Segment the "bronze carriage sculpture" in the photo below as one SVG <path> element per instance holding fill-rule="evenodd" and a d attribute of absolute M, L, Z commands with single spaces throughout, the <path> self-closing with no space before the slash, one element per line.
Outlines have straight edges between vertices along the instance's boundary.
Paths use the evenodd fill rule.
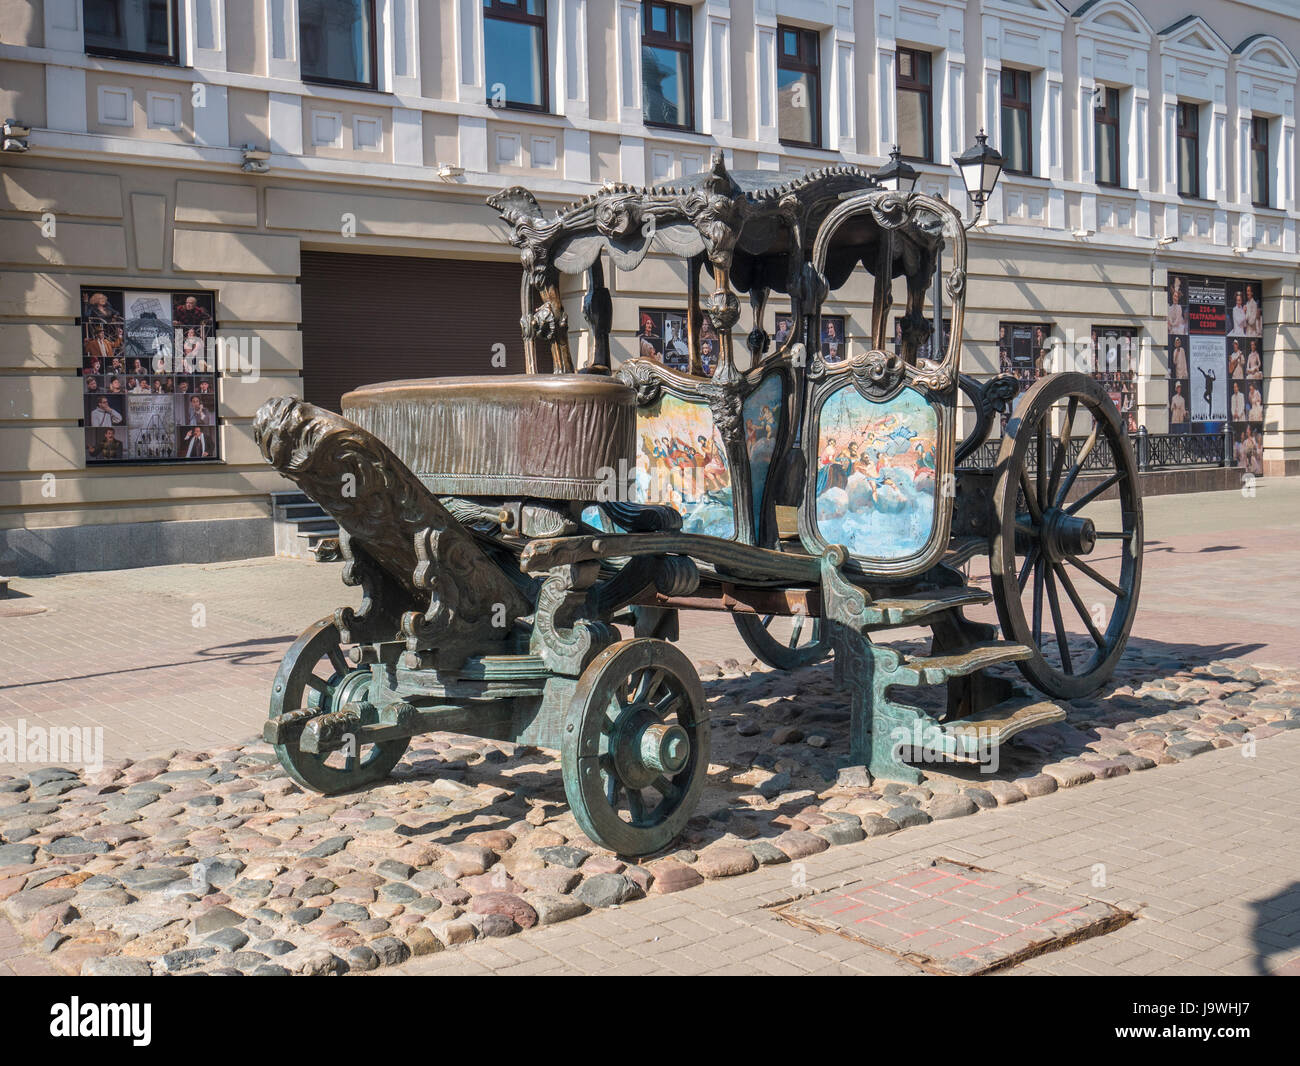
<path fill-rule="evenodd" d="M 674 188 L 610 187 L 548 218 L 522 188 L 492 198 L 522 254 L 526 375 L 392 382 L 345 395 L 342 416 L 284 397 L 267 403 L 254 426 L 264 456 L 339 520 L 345 583 L 363 587 L 363 605 L 312 625 L 284 656 L 264 733 L 290 774 L 307 787 L 331 794 L 386 777 L 415 735 L 440 729 L 558 749 L 570 808 L 591 839 L 621 854 L 641 857 L 669 846 L 692 814 L 709 769 L 710 725 L 696 669 L 673 643 L 679 610 L 727 610 L 758 657 L 782 669 L 834 655 L 836 676 L 851 691 L 851 762 L 882 778 L 915 783 L 921 774 L 903 755 L 971 760 L 1024 729 L 1063 718 L 1060 706 L 1027 695 L 990 667 L 1012 663 L 1046 695 L 1070 699 L 1093 691 L 1114 673 L 1136 611 L 1142 548 L 1141 504 L 1131 446 L 1110 400 L 1090 378 L 1072 373 L 1042 378 L 1010 408 L 1019 384 L 1007 374 L 981 382 L 959 374 L 965 280 L 965 234 L 958 214 L 941 199 L 887 191 L 856 167 L 835 167 L 783 184 L 780 175 L 728 173 L 718 157 L 709 171 Z M 641 356 L 610 367 L 611 306 L 603 262 L 629 272 L 654 250 L 687 262 L 686 369 Z M 819 346 L 822 305 L 862 267 L 872 280 L 870 336 L 864 350 L 832 363 Z M 560 274 L 586 274 L 592 364 L 574 373 Z M 928 653 L 910 656 L 875 641 L 881 631 L 912 625 L 931 630 Z M 947 685 L 946 711 L 930 714 L 895 696 L 899 688 Z M 778 344 L 765 329 L 772 292 L 789 297 L 789 330 Z M 969 465 L 1000 414 L 1007 419 L 996 466 Z M 732 338 L 742 312 L 737 292 L 749 295 L 748 370 L 738 369 Z M 967 581 L 962 564 L 987 551 L 992 594 Z M 904 285 L 900 351 L 888 351 L 895 279 Z M 993 599 L 1002 628 L 969 620 L 962 611 Z M 1117 496 L 1119 513 L 1101 530 L 1086 512 Z M 958 397 L 968 395 L 973 428 L 957 440 Z M 705 321 L 717 337 L 716 365 L 705 373 Z M 1108 542 L 1116 553 L 1110 573 L 1087 556 Z M 1072 649 L 1067 615 L 1082 621 L 1085 650 Z M 774 636 L 773 621 L 794 617 L 790 640 Z M 702 298 L 699 277 L 707 267 L 714 291 Z M 537 373 L 545 349 L 556 372 Z M 942 335 L 946 298 L 952 327 Z"/>

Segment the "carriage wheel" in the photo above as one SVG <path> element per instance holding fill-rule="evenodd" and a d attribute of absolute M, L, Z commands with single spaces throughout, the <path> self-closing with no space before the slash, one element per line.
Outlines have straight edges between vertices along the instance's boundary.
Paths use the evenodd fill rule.
<path fill-rule="evenodd" d="M 1002 442 L 994 502 L 996 521 L 990 548 L 990 567 L 996 605 L 1004 636 L 1035 648 L 1034 656 L 1018 664 L 1025 677 L 1043 692 L 1062 698 L 1078 698 L 1095 691 L 1111 677 L 1123 653 L 1136 612 L 1142 565 L 1143 517 L 1136 462 L 1117 410 L 1096 381 L 1082 374 L 1066 373 L 1040 379 L 1019 401 Z M 1086 464 L 1086 478 L 1101 477 L 1084 490 L 1075 488 Z M 1098 499 L 1113 486 L 1118 500 Z"/>
<path fill-rule="evenodd" d="M 824 660 L 832 654 L 831 642 L 823 634 L 823 627 L 820 618 L 798 615 L 793 616 L 733 614 L 736 626 L 746 645 L 759 661 L 774 669 L 790 671 Z M 774 546 L 778 550 L 782 549 L 782 541 L 778 538 Z"/>
<path fill-rule="evenodd" d="M 821 619 L 803 615 L 781 616 L 737 613 L 733 615 L 736 626 L 746 645 L 761 662 L 772 668 L 789 671 L 824 660 L 832 653 L 830 642 L 822 637 Z"/>
<path fill-rule="evenodd" d="M 567 714 L 561 755 L 564 784 L 571 809 L 584 832 L 594 841 L 623 856 L 638 857 L 664 849 L 677 837 L 694 811 L 705 782 L 710 748 L 710 730 L 700 681 L 689 659 L 670 643 L 652 638 L 639 638 L 614 644 L 594 659 L 579 679 Z"/>
<path fill-rule="evenodd" d="M 353 669 L 340 649 L 339 634 L 331 618 L 318 621 L 304 631 L 285 654 L 273 685 L 269 716 L 275 718 L 287 712 L 308 706 L 326 713 L 342 709 L 346 703 L 362 703 L 372 717 L 378 712 L 365 701 L 372 675 L 368 669 Z M 352 754 L 340 751 L 317 754 L 300 751 L 296 742 L 274 746 L 280 763 L 294 780 L 314 791 L 330 795 L 374 783 L 387 777 L 403 756 L 409 744 L 409 738 L 359 745 Z"/>

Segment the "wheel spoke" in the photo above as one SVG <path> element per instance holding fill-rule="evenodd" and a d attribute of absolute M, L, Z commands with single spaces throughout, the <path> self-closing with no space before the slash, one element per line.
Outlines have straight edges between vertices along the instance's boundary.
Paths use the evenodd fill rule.
<path fill-rule="evenodd" d="M 1035 563 L 1034 574 L 1032 608 L 1032 631 L 1035 648 L 1041 648 L 1042 638 L 1042 608 L 1044 576 L 1043 560 L 1041 556 Z"/>
<path fill-rule="evenodd" d="M 665 804 L 675 804 L 679 802 L 683 793 L 683 789 L 664 775 L 660 775 L 653 781 L 653 786 L 661 795 Z"/>
<path fill-rule="evenodd" d="M 1079 454 L 1054 496 L 1053 505 L 1059 508 L 1063 505 L 1078 475 L 1082 469 L 1095 446 L 1101 425 L 1094 420 L 1093 428 L 1081 449 Z"/>
<path fill-rule="evenodd" d="M 1020 475 L 1021 490 L 1024 496 L 1029 514 L 1036 524 L 1041 524 L 1042 514 L 1038 501 L 1032 490 L 1029 480 L 1027 471 L 1022 468 Z"/>
<path fill-rule="evenodd" d="M 1040 551 L 1039 545 L 1035 544 L 1030 549 L 1026 556 L 1023 564 L 1018 576 L 1018 586 L 1023 593 L 1029 574 Z"/>
<path fill-rule="evenodd" d="M 1124 596 L 1124 589 L 1115 583 L 1092 567 L 1073 556 L 1064 556 L 1065 561 L 1069 563 L 1116 596 Z"/>
<path fill-rule="evenodd" d="M 1051 476 L 1045 496 L 1047 500 L 1054 500 L 1059 488 L 1063 466 L 1071 441 L 1073 424 L 1078 408 L 1078 397 L 1071 396 L 1068 404 L 1066 415 L 1059 439 L 1057 453 L 1053 458 Z"/>
<path fill-rule="evenodd" d="M 773 621 L 775 616 L 771 614 L 763 616 L 761 623 L 765 629 L 770 627 Z"/>
<path fill-rule="evenodd" d="M 327 681 L 314 674 L 308 674 L 304 679 L 305 684 L 323 696 L 329 695 L 330 691 L 330 685 Z"/>
<path fill-rule="evenodd" d="M 1068 514 L 1073 515 L 1117 483 L 1125 478 L 1126 473 L 1120 470 L 1108 477 L 1073 503 L 1063 509 Z"/>
<path fill-rule="evenodd" d="M 650 710 L 653 714 L 662 719 L 670 713 L 680 701 L 681 694 L 670 689 L 654 703 L 650 705 Z"/>
<path fill-rule="evenodd" d="M 1046 501 L 1050 499 L 1047 492 L 1048 456 L 1048 439 L 1046 413 L 1043 419 L 1038 425 L 1036 442 L 1037 448 L 1037 459 L 1035 472 L 1036 500 L 1040 506 Z"/>
<path fill-rule="evenodd" d="M 615 772 L 612 768 L 605 771 L 605 797 L 608 804 L 611 808 L 616 808 L 621 785 Z M 629 799 L 632 793 L 629 790 Z"/>
<path fill-rule="evenodd" d="M 802 635 L 805 619 L 803 615 L 795 615 L 792 624 L 792 632 L 788 643 L 788 647 L 793 649 L 797 646 Z"/>
<path fill-rule="evenodd" d="M 1059 597 L 1051 571 L 1046 573 L 1046 585 L 1057 641 L 1058 649 L 1061 656 L 1063 668 L 1066 674 L 1073 674 L 1073 668 L 1068 645 L 1068 634 L 1065 628 L 1060 608 Z"/>
<path fill-rule="evenodd" d="M 341 649 L 336 645 L 330 648 L 326 653 L 329 661 L 336 671 L 340 673 L 346 673 L 348 669 L 348 663 Z"/>
<path fill-rule="evenodd" d="M 633 789 L 627 789 L 627 796 L 628 806 L 633 824 L 643 822 L 645 818 L 645 807 L 643 795 L 640 791 Z"/>
<path fill-rule="evenodd" d="M 1099 648 L 1105 648 L 1106 642 L 1101 632 L 1097 629 L 1087 608 L 1064 567 L 1059 562 L 1052 564 L 1062 587 L 1071 601 L 1092 638 Z"/>
<path fill-rule="evenodd" d="M 1015 523 L 1015 529 L 1026 536 L 1037 539 L 1039 535 L 1038 528 L 1031 524 L 1017 520 Z"/>
<path fill-rule="evenodd" d="M 642 703 L 648 700 L 651 695 L 662 681 L 663 673 L 661 669 L 647 667 L 641 674 L 637 687 L 631 698 L 630 703 Z"/>

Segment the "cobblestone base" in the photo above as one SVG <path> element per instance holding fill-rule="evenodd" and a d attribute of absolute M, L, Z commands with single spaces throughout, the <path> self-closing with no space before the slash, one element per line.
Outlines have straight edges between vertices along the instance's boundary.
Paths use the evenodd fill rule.
<path fill-rule="evenodd" d="M 702 664 L 714 727 L 714 761 L 704 799 L 675 851 L 631 866 L 586 840 L 565 805 L 557 758 L 534 749 L 437 733 L 416 741 L 390 783 L 354 795 L 326 798 L 301 791 L 260 742 L 204 752 L 169 752 L 84 775 L 52 767 L 0 780 L 0 902 L 20 933 L 62 970 L 95 974 L 231 973 L 263 974 L 365 971 L 482 938 L 499 937 L 770 865 L 793 862 L 829 848 L 1193 757 L 1216 748 L 1250 745 L 1300 725 L 1300 671 L 1224 661 L 1186 665 L 1155 646 L 1131 648 L 1120 685 L 1069 706 L 1068 721 L 1022 734 L 1001 751 L 997 767 L 928 766 L 920 787 L 873 781 L 862 768 L 836 769 L 847 753 L 847 705 L 826 664 L 787 675 L 760 671 L 729 676 Z"/>

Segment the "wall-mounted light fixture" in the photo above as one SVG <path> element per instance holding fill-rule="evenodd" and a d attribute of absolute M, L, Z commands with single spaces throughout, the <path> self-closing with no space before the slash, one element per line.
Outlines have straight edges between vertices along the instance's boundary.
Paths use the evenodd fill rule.
<path fill-rule="evenodd" d="M 269 161 L 271 154 L 269 150 L 257 148 L 253 145 L 244 145 L 241 150 L 242 154 L 241 170 L 245 172 L 263 174 L 269 171 Z"/>
<path fill-rule="evenodd" d="M 5 120 L 3 127 L 3 151 L 17 153 L 25 152 L 29 150 L 28 138 L 32 135 L 30 127 L 22 124 L 13 118 Z"/>

